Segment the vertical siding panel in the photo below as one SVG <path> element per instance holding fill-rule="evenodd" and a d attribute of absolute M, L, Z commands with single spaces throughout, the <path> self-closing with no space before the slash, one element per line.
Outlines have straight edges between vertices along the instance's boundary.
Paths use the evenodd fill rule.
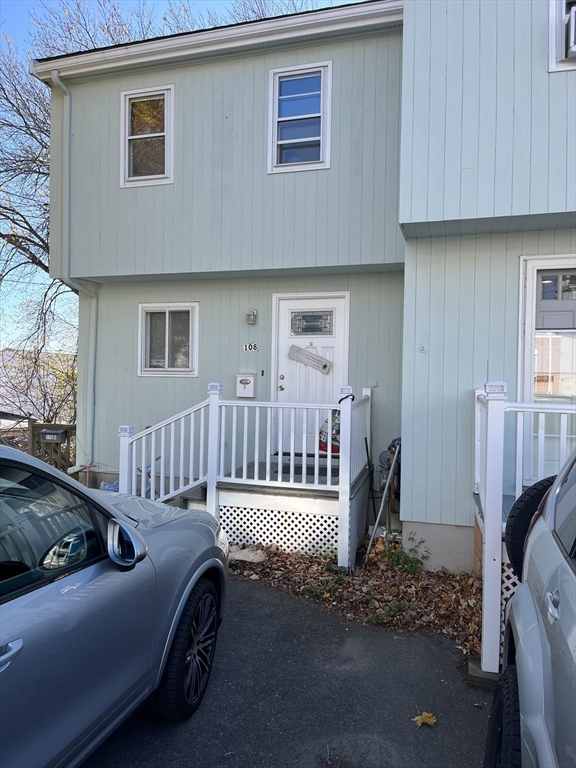
<path fill-rule="evenodd" d="M 462 42 L 463 28 L 462 4 L 448 2 L 446 19 L 447 27 L 446 80 L 446 121 L 444 143 L 444 183 L 443 194 L 444 218 L 451 220 L 460 219 L 461 175 L 460 150 L 462 140 L 462 107 L 463 95 L 462 88 L 463 46 Z M 436 152 L 436 147 L 432 147 L 431 151 Z"/>
<path fill-rule="evenodd" d="M 219 270 L 221 266 L 221 254 L 218 249 L 218 243 L 214 243 L 212 238 L 213 232 L 213 188 L 216 181 L 213 177 L 213 132 L 212 127 L 209 123 L 203 132 L 202 145 L 199 149 L 201 184 L 199 191 L 201 195 L 202 207 L 201 223 L 199 227 L 201 251 L 201 269 L 207 271 L 211 269 Z M 214 109 L 214 79 L 213 70 L 205 64 L 203 68 L 202 91 L 202 115 L 206 110 L 210 111 Z"/>
<path fill-rule="evenodd" d="M 414 102 L 418 107 L 418 117 L 414 121 L 414 125 L 412 133 L 412 167 L 413 171 L 411 193 L 412 220 L 427 219 L 428 189 L 428 169 L 429 165 L 428 148 L 428 140 L 430 120 L 430 65 L 432 48 L 430 35 L 431 15 L 431 9 L 433 5 L 430 0 L 419 0 L 417 9 L 418 23 L 417 29 L 420 33 L 415 40 L 414 61 L 414 69 L 418 75 L 414 80 L 414 91 L 413 96 Z"/>
<path fill-rule="evenodd" d="M 443 315 L 440 321 L 443 327 L 439 332 L 444 334 L 443 345 L 441 402 L 437 403 L 434 408 L 440 415 L 443 434 L 442 441 L 434 441 L 436 447 L 441 453 L 438 471 L 442 490 L 438 496 L 440 507 L 440 518 L 443 523 L 457 524 L 456 503 L 456 479 L 454 474 L 446 471 L 445 467 L 456 466 L 458 456 L 457 451 L 457 441 L 459 412 L 458 408 L 459 334 L 460 303 L 463 295 L 457 288 L 457 280 L 460 274 L 460 251 L 458 239 L 450 238 L 444 241 L 445 254 L 442 286 L 443 292 Z"/>
<path fill-rule="evenodd" d="M 531 42 L 532 34 L 530 13 L 522 12 L 526 5 L 522 3 L 515 6 L 513 33 L 514 57 L 514 89 L 513 98 L 514 104 L 513 149 L 513 170 L 512 215 L 529 212 L 530 176 L 531 113 L 532 100 L 531 95 L 532 84 L 531 71 L 531 63 L 532 51 Z"/>
<path fill-rule="evenodd" d="M 480 73 L 479 106 L 479 133 L 477 213 L 478 217 L 491 217 L 494 213 L 495 166 L 494 164 L 496 119 L 496 103 L 495 99 L 498 55 L 497 46 L 497 10 L 498 0 L 484 0 L 480 8 L 480 61 L 482 65 Z"/>
<path fill-rule="evenodd" d="M 543 149 L 549 147 L 549 111 L 554 109 L 554 88 L 558 82 L 554 75 L 548 74 L 548 62 L 543 54 L 546 50 L 548 41 L 548 26 L 537 24 L 538 17 L 534 3 L 529 3 L 528 10 L 524 4 L 517 5 L 517 14 L 524 13 L 531 24 L 531 39 L 521 41 L 524 47 L 531 45 L 530 59 L 521 63 L 530 68 L 521 73 L 527 78 L 530 85 L 531 113 L 526 116 L 531 122 L 530 145 L 530 182 L 529 211 L 534 212 L 548 210 L 549 172 L 549 163 L 552 153 Z M 566 137 L 560 132 L 554 139 L 553 144 L 560 148 L 562 139 L 565 153 Z M 565 125 L 565 113 L 559 126 L 561 132 Z M 566 98 L 561 98 L 561 109 Z"/>
<path fill-rule="evenodd" d="M 494 193 L 494 215 L 509 215 L 512 210 L 513 148 L 513 136 L 514 102 L 512 97 L 514 81 L 514 49 L 510 39 L 510 32 L 514 27 L 514 2 L 499 2 L 496 7 L 497 15 L 497 40 L 498 64 L 496 72 L 496 124 L 495 147 L 495 169 L 496 181 Z"/>
<path fill-rule="evenodd" d="M 576 145 L 576 130 L 570 137 L 567 133 L 569 117 L 567 111 L 569 99 L 566 87 L 567 81 L 566 74 L 555 73 L 554 77 L 550 77 L 549 118 L 548 123 L 544 123 L 546 130 L 546 138 L 549 148 L 549 154 L 544 157 L 545 167 L 541 169 L 543 174 L 548 174 L 547 185 L 542 184 L 543 191 L 548 193 L 547 198 L 542 204 L 547 210 L 554 211 L 570 210 L 567 206 L 568 198 L 566 185 L 567 175 L 567 158 L 566 147 Z M 548 140 L 550 131 L 552 140 Z M 576 88 L 572 89 L 576 92 Z"/>
<path fill-rule="evenodd" d="M 413 221 L 411 189 L 414 182 L 413 154 L 415 119 L 416 110 L 414 102 L 415 71 L 416 25 L 417 16 L 416 11 L 416 2 L 405 2 L 403 10 L 402 55 L 402 78 L 401 109 L 403 117 L 401 127 L 400 158 L 402 173 L 400 179 L 399 208 L 399 216 L 401 222 Z"/>
<path fill-rule="evenodd" d="M 479 0 L 467 0 L 462 4 L 463 18 L 463 63 L 462 138 L 461 161 L 461 217 L 465 219 L 477 217 L 478 155 L 479 133 L 478 125 L 479 121 L 479 84 L 480 56 L 478 30 L 480 23 L 480 7 Z"/>
<path fill-rule="evenodd" d="M 447 44 L 447 8 L 444 2 L 431 4 L 431 21 L 430 36 L 434 41 L 434 53 L 430 59 L 430 116 L 429 131 L 427 139 L 427 152 L 430 178 L 434 178 L 438 186 L 437 189 L 444 189 L 444 183 L 446 106 Z M 430 220 L 442 220 L 444 213 L 443 196 L 429 189 L 429 197 L 426 217 Z"/>
<path fill-rule="evenodd" d="M 426 396 L 427 428 L 425 471 L 428 494 L 426 498 L 427 518 L 442 517 L 441 505 L 442 461 L 444 442 L 437 438 L 444 430 L 442 401 L 443 395 L 441 385 L 445 351 L 444 340 L 444 311 L 446 299 L 446 241 L 443 237 L 431 241 L 429 293 L 429 343 L 427 355 L 428 359 L 428 376 L 431 383 Z"/>
<path fill-rule="evenodd" d="M 235 144 L 234 157 L 235 161 L 234 188 L 235 212 L 233 231 L 241 235 L 239 243 L 236 234 L 233 239 L 233 265 L 246 264 L 250 269 L 252 265 L 253 237 L 253 218 L 251 203 L 255 196 L 253 171 L 255 163 L 254 129 L 255 115 L 254 104 L 255 74 L 254 57 L 243 62 L 243 77 L 241 86 L 236 85 L 235 90 L 234 120 Z M 241 162 L 238 162 L 237 154 L 241 155 Z"/>
<path fill-rule="evenodd" d="M 374 234 L 371 223 L 376 220 L 374 215 L 375 167 L 374 158 L 370 158 L 364 149 L 362 157 L 360 208 L 358 217 L 362 239 L 362 249 L 358 259 L 363 263 L 372 263 L 374 259 Z M 362 132 L 361 143 L 363 148 L 370 146 L 376 147 L 376 127 L 375 115 L 376 105 L 376 83 L 378 74 L 376 68 L 375 49 L 373 41 L 366 41 L 364 48 L 364 64 L 362 78 L 366 85 L 363 97 L 363 110 L 361 128 Z M 390 138 L 387 132 L 383 143 L 387 144 Z"/>
<path fill-rule="evenodd" d="M 397 203 L 400 174 L 400 158 L 399 151 L 401 122 L 400 117 L 401 87 L 401 40 L 399 36 L 389 40 L 390 44 L 384 49 L 378 60 L 385 68 L 382 78 L 382 90 L 379 94 L 378 103 L 379 109 L 373 146 L 377 148 L 383 145 L 381 152 L 385 153 L 381 163 L 374 165 L 381 170 L 374 178 L 375 193 L 372 224 L 375 246 L 374 261 L 394 262 L 403 260 L 404 241 L 401 235 L 398 223 Z M 385 125 L 385 142 L 380 134 L 380 125 Z"/>

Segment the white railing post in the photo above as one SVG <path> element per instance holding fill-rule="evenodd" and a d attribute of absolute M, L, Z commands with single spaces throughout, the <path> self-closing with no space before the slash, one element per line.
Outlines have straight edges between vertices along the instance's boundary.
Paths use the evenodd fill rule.
<path fill-rule="evenodd" d="M 207 471 L 206 476 L 207 489 L 206 498 L 206 510 L 218 520 L 219 514 L 217 484 L 220 448 L 220 402 L 222 397 L 223 387 L 221 383 L 210 383 L 208 387 L 208 402 L 209 406 L 208 415 Z"/>
<path fill-rule="evenodd" d="M 366 435 L 370 452 L 371 457 L 372 455 L 372 430 L 371 424 L 372 392 L 372 387 L 362 388 L 362 396 L 368 396 L 370 399 L 367 410 L 366 417 Z"/>
<path fill-rule="evenodd" d="M 126 493 L 135 492 L 129 486 L 131 455 L 131 445 L 130 440 L 133 436 L 135 432 L 134 426 L 128 425 L 120 425 L 118 431 L 118 435 L 120 439 L 119 474 L 119 493 Z"/>
<path fill-rule="evenodd" d="M 338 566 L 347 568 L 351 565 L 349 561 L 349 549 L 350 535 L 349 526 L 350 508 L 350 469 L 352 432 L 351 427 L 351 417 L 353 397 L 353 388 L 349 386 L 342 386 L 339 393 L 340 413 L 340 442 L 339 465 L 339 489 L 338 512 Z M 331 414 L 329 420 L 331 427 Z"/>
<path fill-rule="evenodd" d="M 502 512 L 503 490 L 504 434 L 504 421 L 507 387 L 504 382 L 488 382 L 485 386 L 487 411 L 486 416 L 486 457 L 483 562 L 482 638 L 481 667 L 483 671 L 498 673 L 500 663 L 500 658 L 502 551 Z"/>

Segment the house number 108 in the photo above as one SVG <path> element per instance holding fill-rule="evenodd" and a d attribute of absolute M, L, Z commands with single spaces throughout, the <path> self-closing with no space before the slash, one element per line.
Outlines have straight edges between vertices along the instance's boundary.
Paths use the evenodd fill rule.
<path fill-rule="evenodd" d="M 244 344 L 244 351 L 257 351 L 258 347 L 257 343 L 251 343 L 247 344 Z"/>

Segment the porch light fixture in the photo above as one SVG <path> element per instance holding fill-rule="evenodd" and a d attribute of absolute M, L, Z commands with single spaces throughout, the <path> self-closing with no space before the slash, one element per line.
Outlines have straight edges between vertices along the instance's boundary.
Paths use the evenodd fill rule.
<path fill-rule="evenodd" d="M 246 314 L 245 318 L 246 320 L 246 324 L 251 325 L 255 325 L 257 320 L 258 312 L 255 308 L 250 308 Z"/>

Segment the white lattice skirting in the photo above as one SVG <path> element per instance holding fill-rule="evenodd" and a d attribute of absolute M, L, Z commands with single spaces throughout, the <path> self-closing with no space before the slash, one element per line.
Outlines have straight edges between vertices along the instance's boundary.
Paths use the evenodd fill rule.
<path fill-rule="evenodd" d="M 504 562 L 508 560 L 504 550 L 502 566 L 501 595 L 501 603 L 500 624 L 501 628 L 500 637 L 500 655 L 502 659 L 505 622 L 505 610 L 507 602 L 515 592 L 518 587 L 520 582 L 515 575 L 509 562 Z"/>
<path fill-rule="evenodd" d="M 238 506 L 220 506 L 220 522 L 230 540 L 236 543 L 246 545 L 266 545 L 274 543 L 281 549 L 288 552 L 298 552 L 311 555 L 336 553 L 338 542 L 338 515 L 305 513 L 290 511 L 251 508 Z"/>

